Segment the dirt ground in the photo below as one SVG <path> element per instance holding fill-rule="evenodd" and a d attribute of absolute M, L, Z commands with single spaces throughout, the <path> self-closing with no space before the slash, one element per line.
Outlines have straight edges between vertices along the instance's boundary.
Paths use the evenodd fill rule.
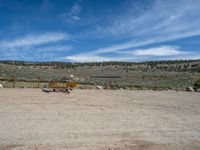
<path fill-rule="evenodd" d="M 62 150 L 66 149 L 79 150 L 175 150 L 173 149 L 182 150 L 200 150 L 200 93 L 181 92 L 171 91 L 142 91 L 118 90 L 114 91 L 110 90 L 74 90 L 71 94 L 59 93 L 45 93 L 38 89 L 0 89 L 0 150 Z"/>

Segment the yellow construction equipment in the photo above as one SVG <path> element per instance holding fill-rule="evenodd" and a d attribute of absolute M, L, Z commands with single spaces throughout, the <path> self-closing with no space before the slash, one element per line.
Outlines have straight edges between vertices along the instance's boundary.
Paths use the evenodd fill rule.
<path fill-rule="evenodd" d="M 59 80 L 61 81 L 57 80 L 53 80 L 51 81 L 50 81 L 47 88 L 45 88 L 41 89 L 45 92 L 51 92 L 64 91 L 68 93 L 69 94 L 71 90 L 77 87 L 77 82 L 70 80 Z"/>

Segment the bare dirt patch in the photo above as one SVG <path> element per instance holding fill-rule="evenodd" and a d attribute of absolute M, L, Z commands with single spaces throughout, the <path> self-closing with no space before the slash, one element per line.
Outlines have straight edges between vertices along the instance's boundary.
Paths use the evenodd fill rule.
<path fill-rule="evenodd" d="M 193 93 L 169 91 L 135 91 L 123 90 L 119 91 L 105 90 L 74 90 L 71 94 L 57 93 L 44 93 L 39 89 L 0 89 L 0 149 L 15 150 L 39 149 L 43 150 L 66 149 L 73 149 L 82 150 L 87 149 L 98 150 L 102 149 L 109 150 L 148 150 L 195 149 L 200 149 L 200 93 Z"/>

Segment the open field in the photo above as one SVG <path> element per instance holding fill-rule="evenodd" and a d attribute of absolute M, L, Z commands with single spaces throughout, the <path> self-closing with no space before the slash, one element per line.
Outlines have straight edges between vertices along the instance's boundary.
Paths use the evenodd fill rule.
<path fill-rule="evenodd" d="M 200 150 L 200 94 L 187 92 L 163 91 L 155 91 L 107 90 L 74 90 L 71 94 L 59 93 L 44 93 L 39 89 L 0 89 L 0 150 L 25 150 L 29 149 L 38 150 L 73 149 L 110 150 L 118 150 L 122 149 L 127 150 L 167 150 L 171 149 Z"/>

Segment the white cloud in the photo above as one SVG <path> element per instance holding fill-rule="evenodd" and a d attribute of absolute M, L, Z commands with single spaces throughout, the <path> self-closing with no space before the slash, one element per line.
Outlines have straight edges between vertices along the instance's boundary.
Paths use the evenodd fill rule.
<path fill-rule="evenodd" d="M 125 43 L 112 45 L 107 47 L 96 49 L 91 51 L 93 52 L 90 53 L 97 54 L 103 54 L 107 53 L 114 52 L 127 49 L 146 45 L 153 43 L 155 42 L 153 41 L 159 41 L 155 39 L 148 39 L 150 40 L 142 41 L 130 41 Z"/>
<path fill-rule="evenodd" d="M 71 17 L 75 20 L 80 20 L 80 17 L 76 16 Z"/>
<path fill-rule="evenodd" d="M 28 51 L 26 50 L 33 51 L 40 53 L 53 52 L 53 53 L 62 52 L 66 52 L 70 50 L 71 50 L 72 47 L 68 45 L 48 45 L 46 46 L 29 47 L 23 47 L 23 48 L 21 47 L 16 49 L 20 51 L 21 50 Z"/>
<path fill-rule="evenodd" d="M 141 13 L 141 11 L 138 15 L 134 15 L 135 12 L 134 5 L 129 5 L 129 11 L 125 11 L 124 15 L 117 16 L 113 15 L 114 19 L 110 22 L 109 26 L 98 26 L 95 32 L 94 28 L 91 32 L 83 34 L 95 38 L 111 38 L 117 41 L 120 39 L 127 42 L 114 42 L 118 44 L 113 44 L 109 46 L 91 50 L 92 53 L 98 55 L 100 54 L 111 53 L 128 49 L 133 49 L 138 47 L 147 46 L 151 44 L 166 42 L 200 35 L 200 8 L 199 10 L 200 1 L 192 0 L 177 0 L 176 2 L 172 0 L 166 1 L 156 0 L 152 2 L 151 7 L 145 10 Z"/>
<path fill-rule="evenodd" d="M 39 34 L 31 34 L 21 37 L 16 37 L 15 39 L 9 40 L 0 41 L 0 46 L 1 44 L 0 50 L 1 56 L 0 54 L 0 59 L 19 60 L 45 60 L 50 61 L 62 56 L 63 54 L 67 54 L 66 52 L 70 50 L 71 50 L 71 46 L 63 42 L 71 39 L 71 36 L 65 33 L 55 32 L 47 32 L 49 33 Z"/>
<path fill-rule="evenodd" d="M 141 10 L 143 9 L 141 7 L 139 13 L 135 11 L 136 4 L 130 5 L 128 6 L 129 10 L 122 15 L 117 16 L 113 15 L 113 19 L 109 26 L 105 27 L 98 26 L 97 32 L 102 33 L 97 35 L 99 36 L 117 38 L 117 39 L 122 38 L 139 38 L 142 36 L 146 37 L 147 36 L 149 37 L 163 36 L 167 34 L 173 34 L 175 35 L 183 31 L 184 33 L 189 32 L 199 31 L 200 19 L 200 11 L 199 9 L 200 1 L 192 0 L 177 0 L 176 2 L 172 0 L 165 1 L 163 0 L 153 0 L 150 9 Z M 95 34 L 94 31 L 91 32 Z"/>
<path fill-rule="evenodd" d="M 178 55 L 164 56 L 145 56 L 127 55 L 123 55 L 116 57 L 109 57 L 94 55 L 84 55 L 80 54 L 59 58 L 56 59 L 62 61 L 79 62 L 96 62 L 113 61 L 129 61 L 138 62 L 145 61 L 156 60 L 154 61 L 163 60 L 189 60 L 200 59 L 200 54 L 196 53 L 191 53 L 187 55 L 183 54 Z"/>
<path fill-rule="evenodd" d="M 71 8 L 69 13 L 72 15 L 76 15 L 80 13 L 82 9 L 80 5 L 76 4 L 71 7 L 73 8 Z"/>
<path fill-rule="evenodd" d="M 109 56 L 102 56 L 101 54 L 89 53 L 90 52 L 86 53 L 78 54 L 70 56 L 65 57 L 64 60 L 75 62 L 93 62 L 112 61 L 140 61 L 157 60 L 161 60 L 186 59 L 200 59 L 200 55 L 196 53 L 186 52 L 188 51 L 183 51 L 179 50 L 180 48 L 176 46 L 159 46 L 161 47 L 156 47 L 144 49 L 139 49 L 123 51 L 118 51 L 116 52 L 114 58 L 113 56 L 107 57 Z"/>
<path fill-rule="evenodd" d="M 63 41 L 64 40 L 68 40 L 70 39 L 70 35 L 63 33 L 55 32 L 57 33 L 52 32 L 54 33 L 46 33 L 38 35 L 29 35 L 12 40 L 8 41 L 0 41 L 0 45 L 5 48 L 19 47 L 28 46 L 34 46 L 44 44 L 55 42 Z"/>
<path fill-rule="evenodd" d="M 187 54 L 187 52 L 179 51 L 177 47 L 169 46 L 164 46 L 160 47 L 146 49 L 136 50 L 135 49 L 132 53 L 133 55 L 138 56 L 175 56 L 180 55 Z"/>
<path fill-rule="evenodd" d="M 64 21 L 68 23 L 72 23 L 74 21 L 79 21 L 80 19 L 80 14 L 82 10 L 82 8 L 79 3 L 81 2 L 79 1 L 77 1 L 70 9 L 69 11 L 62 14 L 61 16 L 64 20 Z"/>
<path fill-rule="evenodd" d="M 5 59 L 14 60 L 40 60 L 50 61 L 59 60 L 57 59 L 68 53 L 69 50 L 71 50 L 71 46 L 67 45 L 44 45 L 46 46 L 21 47 L 15 47 L 4 49 L 0 49 L 0 54 L 1 52 L 0 59 L 1 59 L 7 60 Z"/>
<path fill-rule="evenodd" d="M 177 0 L 176 2 L 172 0 L 165 1 L 163 0 L 154 0 L 149 8 L 135 15 L 134 5 L 128 5 L 129 10 L 124 12 L 123 15 L 113 15 L 113 19 L 110 19 L 109 25 L 101 26 L 97 26 L 96 30 L 92 29 L 90 32 L 86 31 L 82 34 L 84 38 L 86 37 L 109 39 L 112 43 L 113 41 L 118 44 L 112 44 L 105 47 L 101 47 L 96 49 L 90 50 L 90 52 L 82 53 L 71 56 L 66 57 L 67 60 L 78 61 L 120 61 L 124 60 L 131 61 L 151 60 L 168 59 L 181 59 L 188 58 L 186 59 L 200 58 L 197 54 L 186 51 L 181 51 L 179 47 L 169 46 L 163 46 L 151 48 L 144 49 L 139 47 L 148 46 L 152 44 L 160 44 L 171 41 L 200 35 L 200 8 L 199 10 L 200 1 L 192 0 Z M 108 53 L 114 55 L 107 57 Z M 120 41 L 126 41 L 124 42 L 118 42 Z"/>
<path fill-rule="evenodd" d="M 109 58 L 101 56 L 86 54 L 87 55 L 83 54 L 78 55 L 80 54 L 76 55 L 68 56 L 62 59 L 65 59 L 63 60 L 74 62 L 97 62 L 108 61 L 112 61 L 113 59 L 114 58 Z"/>
<path fill-rule="evenodd" d="M 167 35 L 164 37 L 160 36 L 162 37 L 154 37 L 144 40 L 142 40 L 138 39 L 129 41 L 124 43 L 112 45 L 110 46 L 97 49 L 91 50 L 91 53 L 96 54 L 97 54 L 114 53 L 118 51 L 120 51 L 132 48 L 132 49 L 137 47 L 146 46 L 151 44 L 160 43 L 168 41 L 177 40 L 175 39 L 185 38 L 189 36 L 193 36 L 197 34 L 197 32 L 193 33 L 194 32 L 189 33 L 183 33 L 177 34 L 170 36 L 172 35 Z M 200 30 L 199 33 L 200 35 Z"/>
<path fill-rule="evenodd" d="M 32 49 L 36 51 L 46 52 L 48 51 L 51 52 L 49 51 L 56 52 L 61 51 L 65 52 L 71 49 L 71 46 L 67 45 L 56 45 L 52 46 L 47 46 L 43 47 L 33 48 Z"/>

